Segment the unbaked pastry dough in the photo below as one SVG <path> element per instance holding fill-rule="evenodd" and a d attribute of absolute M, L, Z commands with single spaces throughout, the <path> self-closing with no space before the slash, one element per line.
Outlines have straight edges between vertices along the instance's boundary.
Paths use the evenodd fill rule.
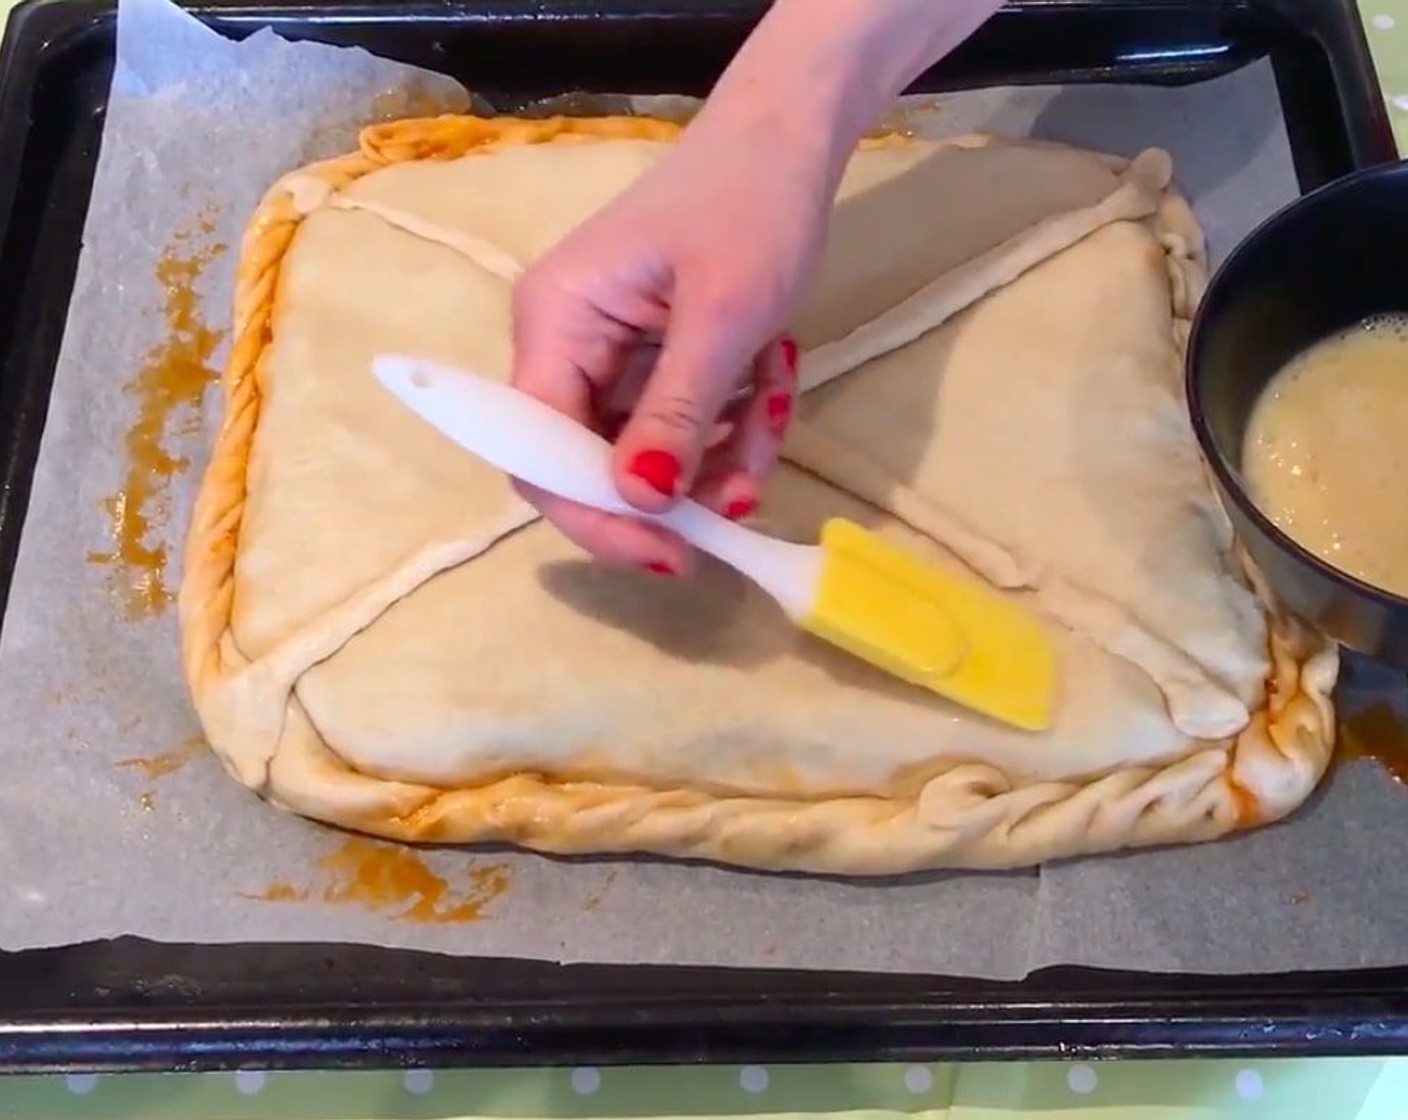
<path fill-rule="evenodd" d="M 1189 319 L 1206 277 L 1202 235 L 1159 150 L 1128 160 L 1046 144 L 973 136 L 941 143 L 893 138 L 865 143 L 850 162 L 813 294 L 797 318 L 805 395 L 761 519 L 770 533 L 811 540 L 825 516 L 846 515 L 1023 598 L 1049 623 L 1062 653 L 1062 686 L 1054 727 L 1038 736 L 1005 729 L 890 679 L 793 629 L 760 591 L 708 561 L 693 581 L 661 581 L 590 565 L 486 466 L 438 436 L 379 389 L 368 368 L 376 352 L 408 352 L 506 379 L 510 368 L 509 289 L 519 271 L 658 159 L 678 129 L 643 119 L 490 120 L 450 116 L 367 128 L 357 153 L 297 171 L 271 188 L 248 229 L 240 262 L 225 417 L 193 517 L 180 602 L 186 671 L 210 744 L 236 779 L 290 811 L 408 842 L 506 841 L 549 852 L 653 852 L 767 868 L 874 875 L 941 866 L 1001 868 L 1130 846 L 1205 840 L 1283 816 L 1303 801 L 1325 770 L 1331 747 L 1335 653 L 1254 595 L 1203 473 L 1182 401 L 1180 365 Z"/>

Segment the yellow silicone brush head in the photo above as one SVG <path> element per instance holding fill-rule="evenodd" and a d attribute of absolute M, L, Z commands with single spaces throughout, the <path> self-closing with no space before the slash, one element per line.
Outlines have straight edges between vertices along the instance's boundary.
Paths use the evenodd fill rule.
<path fill-rule="evenodd" d="M 811 632 L 903 680 L 927 688 L 956 703 L 1023 730 L 1040 731 L 1051 725 L 1057 677 L 1057 657 L 1050 634 L 1029 611 L 982 583 L 922 562 L 902 549 L 846 520 L 828 521 L 822 531 L 823 568 L 812 614 L 802 623 Z"/>

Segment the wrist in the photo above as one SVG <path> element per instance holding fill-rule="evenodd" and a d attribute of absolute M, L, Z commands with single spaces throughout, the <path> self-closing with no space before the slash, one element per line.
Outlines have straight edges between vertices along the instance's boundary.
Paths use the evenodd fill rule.
<path fill-rule="evenodd" d="M 837 126 L 844 116 L 845 88 L 841 82 L 821 82 L 808 64 L 793 65 L 785 60 L 754 59 L 741 55 L 713 90 L 702 110 L 689 126 L 688 133 L 700 147 L 719 144 L 762 152 L 769 170 L 814 179 L 820 177 L 832 188 L 836 187 L 860 132 L 851 137 L 849 125 Z"/>
<path fill-rule="evenodd" d="M 721 79 L 702 117 L 738 129 L 763 120 L 780 131 L 779 140 L 789 137 L 825 149 L 827 165 L 843 165 L 857 141 L 912 80 L 962 42 L 1001 5 L 1001 0 L 777 0 Z"/>

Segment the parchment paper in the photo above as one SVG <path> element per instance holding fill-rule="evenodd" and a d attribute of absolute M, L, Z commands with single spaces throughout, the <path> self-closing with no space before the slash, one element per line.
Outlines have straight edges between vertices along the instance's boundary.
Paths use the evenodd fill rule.
<path fill-rule="evenodd" d="M 1408 834 L 1408 795 L 1371 767 L 1344 768 L 1292 822 L 1222 844 L 1095 859 L 1014 874 L 920 876 L 900 882 L 848 883 L 646 861 L 558 861 L 514 852 L 433 851 L 378 872 L 418 886 L 420 905 L 389 904 L 359 877 L 344 836 L 267 807 L 224 775 L 199 740 L 178 667 L 175 607 L 133 622 L 119 572 L 89 557 L 111 547 L 109 517 L 122 502 L 139 399 L 125 387 L 170 332 L 155 269 L 174 246 L 214 255 L 201 284 L 205 322 L 225 327 L 240 228 L 264 188 L 284 170 L 353 146 L 354 129 L 400 91 L 453 104 L 457 89 L 359 52 L 284 42 L 265 32 L 240 45 L 223 41 L 160 0 L 122 0 L 119 21 L 119 62 L 76 287 L 0 648 L 0 946 L 11 949 L 127 934 L 177 941 L 292 940 L 355 941 L 470 954 L 577 960 L 920 971 L 1014 977 L 1047 963 L 1238 972 L 1403 964 L 1408 958 L 1408 865 L 1394 841 Z M 1218 256 L 1296 190 L 1270 68 L 1262 65 L 1187 91 L 1092 88 L 995 91 L 944 98 L 925 128 L 1029 133 L 1128 154 L 1153 144 L 1169 149 Z M 172 549 L 164 580 L 173 588 L 187 511 L 218 411 L 212 388 L 204 412 L 177 413 L 161 435 L 172 476 L 148 505 L 149 540 Z M 1364 685 L 1368 697 L 1392 692 L 1391 678 Z"/>

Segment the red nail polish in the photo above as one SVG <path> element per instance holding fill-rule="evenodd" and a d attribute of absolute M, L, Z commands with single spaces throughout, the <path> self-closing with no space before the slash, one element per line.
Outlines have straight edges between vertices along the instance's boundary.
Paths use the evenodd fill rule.
<path fill-rule="evenodd" d="M 792 397 L 786 393 L 776 393 L 768 397 L 765 405 L 768 425 L 773 434 L 779 438 L 784 435 L 790 422 L 793 406 Z"/>
<path fill-rule="evenodd" d="M 676 574 L 673 568 L 668 565 L 661 562 L 650 562 L 645 565 L 646 570 L 657 575 L 671 577 Z"/>
<path fill-rule="evenodd" d="M 651 449 L 638 453 L 627 468 L 628 472 L 640 478 L 659 493 L 672 498 L 676 492 L 681 472 L 681 464 L 675 456 L 665 451 Z"/>
<path fill-rule="evenodd" d="M 799 361 L 799 351 L 797 342 L 789 336 L 782 339 L 780 344 L 783 352 L 785 363 L 790 374 L 795 377 L 798 371 Z"/>
<path fill-rule="evenodd" d="M 725 509 L 725 515 L 728 519 L 736 521 L 741 520 L 749 516 L 757 509 L 758 503 L 753 497 L 740 497 L 729 503 Z"/>

